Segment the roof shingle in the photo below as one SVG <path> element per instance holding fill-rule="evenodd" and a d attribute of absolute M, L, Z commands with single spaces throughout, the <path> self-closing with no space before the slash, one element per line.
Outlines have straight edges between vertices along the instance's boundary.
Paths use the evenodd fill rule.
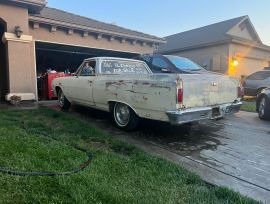
<path fill-rule="evenodd" d="M 213 24 L 199 28 L 187 31 L 169 36 L 165 37 L 167 41 L 167 43 L 159 46 L 158 52 L 162 53 L 164 52 L 178 50 L 190 47 L 198 46 L 204 44 L 214 43 L 216 42 L 225 41 L 231 39 L 229 35 L 226 34 L 231 28 L 240 22 L 248 16 L 243 16 L 241 17 L 240 17 L 221 22 Z"/>

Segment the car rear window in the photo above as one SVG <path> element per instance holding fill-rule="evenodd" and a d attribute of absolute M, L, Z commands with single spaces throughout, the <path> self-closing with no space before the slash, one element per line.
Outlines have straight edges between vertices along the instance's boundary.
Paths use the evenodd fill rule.
<path fill-rule="evenodd" d="M 123 60 L 124 61 L 114 60 L 105 60 L 107 61 L 102 61 L 101 66 L 101 73 L 110 74 L 148 74 L 149 72 L 146 64 L 142 62 L 133 61 L 129 61 Z"/>
<path fill-rule="evenodd" d="M 247 77 L 247 79 L 252 80 L 263 80 L 269 77 L 270 77 L 270 71 L 259 71 L 261 72 L 257 72 Z"/>
<path fill-rule="evenodd" d="M 176 56 L 169 55 L 165 55 L 166 58 L 174 64 L 176 68 L 184 71 L 192 71 L 205 70 L 202 67 L 190 60 L 189 59 Z"/>

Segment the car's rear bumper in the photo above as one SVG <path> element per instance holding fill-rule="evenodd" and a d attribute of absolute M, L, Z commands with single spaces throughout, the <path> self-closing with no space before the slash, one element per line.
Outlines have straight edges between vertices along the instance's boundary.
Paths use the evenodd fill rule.
<path fill-rule="evenodd" d="M 238 101 L 237 102 L 219 105 L 217 106 L 209 107 L 193 108 L 181 110 L 176 110 L 168 111 L 166 112 L 169 118 L 170 123 L 174 125 L 182 124 L 192 122 L 210 119 L 216 119 L 224 117 L 226 115 L 235 113 L 240 111 L 240 108 L 242 104 L 242 102 Z"/>

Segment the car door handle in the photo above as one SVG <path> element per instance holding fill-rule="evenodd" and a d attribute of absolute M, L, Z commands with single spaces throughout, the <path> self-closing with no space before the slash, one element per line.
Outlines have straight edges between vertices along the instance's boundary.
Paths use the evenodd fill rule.
<path fill-rule="evenodd" d="M 92 86 L 93 81 L 92 80 L 88 80 L 89 86 Z"/>

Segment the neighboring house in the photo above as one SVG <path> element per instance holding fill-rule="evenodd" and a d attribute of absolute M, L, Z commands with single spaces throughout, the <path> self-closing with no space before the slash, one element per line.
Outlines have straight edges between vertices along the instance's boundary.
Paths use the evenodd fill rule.
<path fill-rule="evenodd" d="M 263 44 L 248 16 L 244 16 L 203 27 L 165 37 L 167 43 L 163 45 L 159 46 L 158 53 L 176 55 L 189 58 L 209 70 L 227 74 L 234 76 L 240 79 L 248 75 L 257 71 L 262 70 L 266 67 L 270 66 L 270 47 Z"/>
<path fill-rule="evenodd" d="M 37 77 L 48 69 L 52 68 L 58 71 L 63 71 L 68 69 L 74 71 L 84 58 L 103 56 L 132 57 L 142 54 L 148 53 L 152 53 L 160 43 L 165 43 L 164 39 L 111 24 L 105 23 L 56 9 L 46 7 L 47 0 L 0 0 L 0 36 L 2 40 L 0 42 L 0 94 L 1 98 L 16 95 L 20 96 L 24 99 L 37 100 Z"/>

